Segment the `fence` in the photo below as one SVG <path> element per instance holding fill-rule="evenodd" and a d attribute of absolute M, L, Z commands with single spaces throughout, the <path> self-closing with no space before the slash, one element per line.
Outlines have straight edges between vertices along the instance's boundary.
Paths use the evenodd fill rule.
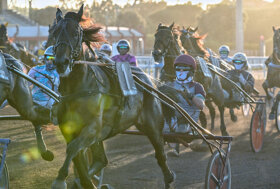
<path fill-rule="evenodd" d="M 151 75 L 156 78 L 158 78 L 158 71 L 160 68 L 156 65 L 152 56 L 136 56 L 136 58 L 138 62 L 139 67 L 141 67 L 144 71 L 150 75 Z M 258 71 L 262 72 L 264 79 L 266 76 L 266 67 L 264 63 L 267 58 L 268 57 L 253 56 L 249 56 L 248 59 L 249 67 L 251 71 Z"/>

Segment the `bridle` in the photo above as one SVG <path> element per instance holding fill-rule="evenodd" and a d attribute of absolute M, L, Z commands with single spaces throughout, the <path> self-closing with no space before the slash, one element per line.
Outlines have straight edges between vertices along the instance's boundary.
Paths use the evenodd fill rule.
<path fill-rule="evenodd" d="M 70 37 L 66 29 L 67 21 L 70 20 L 74 20 L 69 18 L 64 18 L 64 19 L 60 21 L 62 25 L 62 28 L 56 40 L 56 42 L 54 46 L 54 53 L 56 54 L 57 47 L 63 44 L 71 48 L 70 57 L 70 69 L 71 71 L 75 60 L 77 60 L 79 57 L 82 51 L 83 30 L 79 23 L 77 23 L 77 25 L 79 30 L 78 35 L 78 40 L 75 45 L 76 46 L 73 46 L 70 40 Z M 66 37 L 66 41 L 59 41 L 59 40 L 61 37 L 63 33 Z"/>
<path fill-rule="evenodd" d="M 187 43 L 191 49 L 186 49 L 190 54 L 194 54 L 195 53 L 195 49 L 192 42 L 190 38 L 193 36 L 189 34 L 193 34 L 187 31 L 182 31 L 182 36 L 184 37 L 184 41 L 187 42 Z"/>
<path fill-rule="evenodd" d="M 158 33 L 159 31 L 163 31 L 163 30 L 171 32 L 171 34 L 172 38 L 169 38 L 169 39 L 166 45 L 163 44 L 163 50 L 159 53 L 156 54 L 153 50 L 152 54 L 155 55 L 165 57 L 174 57 L 174 58 L 178 56 L 179 55 L 168 55 L 168 52 L 170 52 L 170 50 L 172 42 L 173 42 L 176 48 L 176 50 L 180 55 L 180 50 L 177 44 L 176 43 L 176 42 L 172 33 L 173 32 L 168 29 L 160 29 L 156 32 Z M 154 45 L 155 47 L 158 43 L 162 43 L 162 41 L 161 40 L 156 40 Z"/>

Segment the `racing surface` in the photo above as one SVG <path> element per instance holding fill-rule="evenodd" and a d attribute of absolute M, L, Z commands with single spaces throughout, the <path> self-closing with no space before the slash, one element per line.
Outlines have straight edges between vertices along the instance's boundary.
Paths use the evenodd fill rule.
<path fill-rule="evenodd" d="M 10 188 L 50 188 L 51 184 L 64 160 L 65 148 L 65 143 L 58 128 L 52 125 L 46 126 L 43 131 L 48 147 L 55 153 L 55 158 L 53 162 L 47 162 L 38 157 L 36 151 L 36 143 L 32 125 L 27 121 L 0 121 L 0 128 L 1 138 L 5 138 L 9 137 L 12 141 L 8 148 L 7 155 L 7 161 L 10 173 Z M 247 117 L 243 116 L 241 110 L 236 110 L 238 121 L 234 123 L 230 119 L 228 111 L 226 109 L 225 118 L 228 131 L 234 138 L 230 158 L 232 173 L 232 188 L 280 188 L 280 163 L 279 159 L 280 149 L 280 136 L 274 125 L 274 121 L 267 121 L 266 131 L 263 148 L 258 154 L 251 151 L 249 136 L 250 121 L 252 113 Z M 105 170 L 104 179 L 104 183 L 108 183 L 116 189 L 140 189 L 163 188 L 163 177 L 160 169 L 154 156 L 154 150 L 146 137 L 142 136 L 123 135 L 119 135 L 105 142 L 106 150 L 109 160 L 109 164 Z M 181 147 L 180 157 L 168 156 L 168 165 L 176 174 L 175 188 L 181 189 L 186 188 L 204 188 L 204 180 L 207 166 L 210 156 L 210 152 L 192 152 L 190 148 Z M 10 106 L 0 111 L 0 115 L 16 113 Z M 70 189 L 73 182 L 73 172 L 71 168 L 67 183 Z M 219 129 L 219 119 L 217 112 L 215 134 L 220 134 Z M 165 145 L 166 152 L 171 150 Z M 260 86 L 261 82 L 259 80 L 258 87 L 261 92 Z"/>

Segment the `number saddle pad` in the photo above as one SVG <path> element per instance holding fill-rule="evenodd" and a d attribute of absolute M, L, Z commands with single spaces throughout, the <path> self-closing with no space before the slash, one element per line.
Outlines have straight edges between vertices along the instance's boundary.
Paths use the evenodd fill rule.
<path fill-rule="evenodd" d="M 2 54 L 0 52 L 0 82 L 7 84 L 10 84 L 10 75 L 8 70 L 7 67 L 5 60 Z"/>
<path fill-rule="evenodd" d="M 116 65 L 116 69 L 120 86 L 121 89 L 124 96 L 129 96 L 138 94 L 137 93 L 137 89 L 135 85 L 134 80 L 132 76 L 132 74 L 129 62 L 117 62 Z"/>

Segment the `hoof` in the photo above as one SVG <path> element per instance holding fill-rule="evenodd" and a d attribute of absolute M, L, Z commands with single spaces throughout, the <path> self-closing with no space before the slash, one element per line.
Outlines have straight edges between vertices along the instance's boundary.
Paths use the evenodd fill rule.
<path fill-rule="evenodd" d="M 65 181 L 57 180 L 55 180 L 52 184 L 52 189 L 67 189 L 67 185 Z"/>
<path fill-rule="evenodd" d="M 207 152 L 209 149 L 208 145 L 203 141 L 202 143 L 192 143 L 190 146 L 191 150 L 197 152 Z"/>
<path fill-rule="evenodd" d="M 229 136 L 228 132 L 226 130 L 222 130 L 224 131 L 221 131 L 223 137 L 224 136 Z"/>
<path fill-rule="evenodd" d="M 174 187 L 175 183 L 176 182 L 174 182 L 176 178 L 176 176 L 175 172 L 171 171 L 169 172 L 171 173 L 169 178 L 168 179 L 165 183 L 165 189 L 175 188 L 175 185 Z"/>
<path fill-rule="evenodd" d="M 54 154 L 50 151 L 48 150 L 46 151 L 42 153 L 41 152 L 41 156 L 44 160 L 49 161 L 53 161 L 54 157 Z"/>
<path fill-rule="evenodd" d="M 270 112 L 269 116 L 269 120 L 275 120 L 275 114 L 272 112 Z"/>
<path fill-rule="evenodd" d="M 232 115 L 231 118 L 232 121 L 235 122 L 238 120 L 237 116 L 236 115 Z"/>
<path fill-rule="evenodd" d="M 101 185 L 100 189 L 114 189 L 111 185 L 107 184 L 102 184 L 104 185 Z"/>
<path fill-rule="evenodd" d="M 167 155 L 170 157 L 179 157 L 179 152 L 177 152 L 174 148 L 173 150 L 168 152 Z"/>

